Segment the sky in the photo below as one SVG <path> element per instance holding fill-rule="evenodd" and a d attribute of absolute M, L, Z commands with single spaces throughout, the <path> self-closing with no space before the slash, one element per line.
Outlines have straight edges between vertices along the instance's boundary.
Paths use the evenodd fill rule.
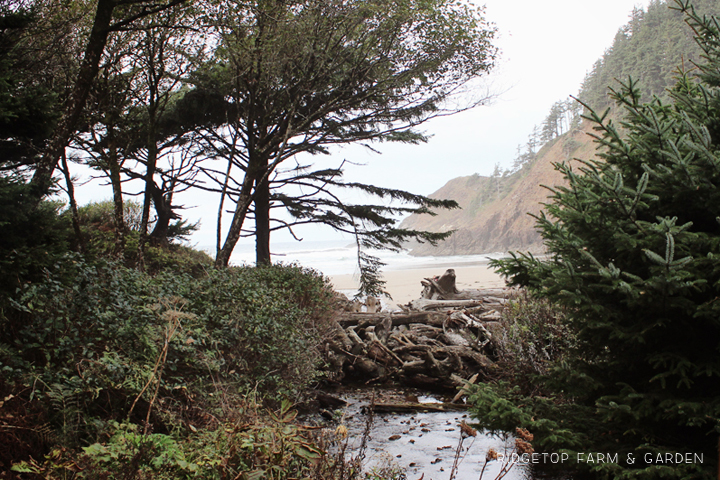
<path fill-rule="evenodd" d="M 487 0 L 476 4 L 486 6 L 485 18 L 496 25 L 498 32 L 494 44 L 501 49 L 496 69 L 485 80 L 485 85 L 498 96 L 489 104 L 452 116 L 433 120 L 423 125 L 422 130 L 432 136 L 427 143 L 418 145 L 378 144 L 379 155 L 357 145 L 334 149 L 328 161 L 333 165 L 345 160 L 363 165 L 346 167 L 345 179 L 429 195 L 453 178 L 475 174 L 490 175 L 497 164 L 506 169 L 511 166 L 518 146 L 525 144 L 535 125 L 540 125 L 554 103 L 578 92 L 583 80 L 594 64 L 612 44 L 618 29 L 627 23 L 634 6 L 646 8 L 650 0 L 511 0 Z M 201 220 L 200 230 L 193 235 L 190 242 L 202 248 L 214 245 L 217 199 L 194 195 L 179 200 L 190 208 L 182 212 L 191 221 Z M 297 232 L 301 237 L 312 240 L 334 238 L 334 233 L 326 227 L 308 227 Z M 276 234 L 273 241 L 287 241 L 292 239 L 286 234 Z M 107 198 L 112 197 L 108 188 Z M 81 195 L 78 202 L 84 203 Z"/>

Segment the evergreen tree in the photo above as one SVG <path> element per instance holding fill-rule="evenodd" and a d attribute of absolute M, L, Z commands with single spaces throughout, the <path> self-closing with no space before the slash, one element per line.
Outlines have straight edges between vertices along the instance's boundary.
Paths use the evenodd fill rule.
<path fill-rule="evenodd" d="M 595 123 L 598 159 L 555 165 L 567 180 L 566 186 L 556 187 L 537 223 L 550 255 L 543 259 L 524 254 L 494 263 L 513 285 L 520 285 L 569 308 L 571 324 L 577 329 L 581 346 L 573 362 L 558 368 L 552 380 L 565 399 L 584 411 L 583 421 L 574 422 L 575 448 L 604 448 L 620 454 L 620 465 L 595 465 L 615 478 L 713 478 L 717 470 L 717 448 L 720 429 L 720 197 L 720 27 L 716 19 L 698 16 L 686 0 L 676 0 L 676 9 L 685 13 L 705 58 L 696 76 L 682 70 L 667 103 L 657 98 L 643 105 L 637 84 L 632 79 L 611 92 L 613 100 L 627 112 L 620 126 L 591 111 L 587 118 Z M 657 454 L 702 453 L 703 463 L 657 463 Z M 568 448 L 548 435 L 538 441 L 547 448 Z M 629 453 L 639 460 L 633 464 L 623 462 Z"/>
<path fill-rule="evenodd" d="M 684 64 L 688 66 L 699 58 L 701 51 L 694 42 L 690 31 L 684 27 L 682 13 L 667 7 L 674 2 L 655 0 L 648 5 L 646 12 L 637 7 L 632 12 L 629 23 L 619 30 L 612 45 L 594 66 L 585 79 L 579 97 L 586 104 L 599 111 L 612 106 L 607 94 L 607 86 L 615 84 L 616 79 L 624 80 L 630 77 L 635 79 L 646 101 L 656 95 L 663 97 L 667 89 L 674 84 L 675 69 L 677 65 Z M 709 14 L 718 11 L 720 4 L 717 0 L 696 0 L 693 5 L 699 13 Z"/>

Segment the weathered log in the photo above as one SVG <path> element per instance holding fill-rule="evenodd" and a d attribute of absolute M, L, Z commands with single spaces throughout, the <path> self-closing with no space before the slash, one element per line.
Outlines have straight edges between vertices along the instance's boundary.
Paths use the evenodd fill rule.
<path fill-rule="evenodd" d="M 344 312 L 337 315 L 336 320 L 342 327 L 346 328 L 352 326 L 356 326 L 359 328 L 365 328 L 372 325 L 375 326 L 382 324 L 390 319 L 393 327 L 418 323 L 422 323 L 441 326 L 444 319 L 444 315 L 437 312 L 414 312 L 407 314 L 399 314 L 379 313 L 377 314 Z"/>
<path fill-rule="evenodd" d="M 503 305 L 507 304 L 508 300 L 507 298 L 503 297 L 488 296 L 484 296 L 483 298 L 484 302 L 489 303 L 497 304 L 499 305 Z"/>
<path fill-rule="evenodd" d="M 386 317 L 386 318 L 382 320 L 380 324 L 375 325 L 375 333 L 378 337 L 379 341 L 386 345 L 392 329 L 393 327 L 392 319 L 390 317 Z"/>
<path fill-rule="evenodd" d="M 461 331 L 447 331 L 438 338 L 443 344 L 451 346 L 458 346 L 464 348 L 474 348 L 476 343 L 476 339 L 471 337 L 470 335 Z"/>
<path fill-rule="evenodd" d="M 458 292 L 456 285 L 456 275 L 454 269 L 447 269 L 445 273 L 441 276 L 437 276 L 432 278 L 426 278 L 420 282 L 424 287 L 420 297 L 430 299 L 435 299 L 444 298 L 449 295 L 457 294 Z"/>
<path fill-rule="evenodd" d="M 345 331 L 336 321 L 332 321 L 331 326 L 333 334 L 332 343 L 334 344 L 343 350 L 348 351 L 352 348 L 353 344 Z"/>
<path fill-rule="evenodd" d="M 400 358 L 391 350 L 375 338 L 368 347 L 368 356 L 377 361 L 381 360 L 383 364 L 388 365 L 394 364 L 401 365 L 405 362 Z"/>
<path fill-rule="evenodd" d="M 499 313 L 504 309 L 503 305 L 491 303 L 488 304 L 484 303 L 480 307 L 467 308 L 463 310 L 464 313 L 469 315 L 478 317 L 486 314 L 493 313 Z"/>
<path fill-rule="evenodd" d="M 363 357 L 357 357 L 352 364 L 353 370 L 358 373 L 362 376 L 369 378 L 375 378 L 383 376 L 386 372 L 385 368 L 384 368 L 373 361 L 367 358 Z"/>
<path fill-rule="evenodd" d="M 406 332 L 405 336 L 415 345 L 442 346 L 443 344 L 437 339 L 443 333 L 441 329 L 438 328 L 421 325 Z"/>
<path fill-rule="evenodd" d="M 401 313 L 367 313 L 337 312 L 333 330 L 327 345 L 328 357 L 333 351 L 337 356 L 331 364 L 343 374 L 367 381 L 382 381 L 391 377 L 404 384 L 430 388 L 460 388 L 472 373 L 487 377 L 494 364 L 485 354 L 491 339 L 499 334 L 491 327 L 485 328 L 486 321 L 499 319 L 509 291 L 504 289 L 470 290 L 459 292 L 455 288 L 453 271 L 449 270 L 442 281 L 440 276 L 422 282 L 429 289 L 454 299 L 446 300 L 418 299 L 408 305 L 412 310 Z"/>
<path fill-rule="evenodd" d="M 451 401 L 453 404 L 460 400 L 463 396 L 467 395 L 467 386 L 474 384 L 477 380 L 479 376 L 477 373 L 472 376 L 458 392 L 455 396 Z"/>
<path fill-rule="evenodd" d="M 347 334 L 347 336 L 351 342 L 353 346 L 353 347 L 359 345 L 364 345 L 364 343 L 360 337 L 358 335 L 355 330 L 355 327 L 351 327 L 346 330 Z"/>
<path fill-rule="evenodd" d="M 412 354 L 420 355 L 433 347 L 429 345 L 421 344 L 419 345 L 409 345 L 395 348 L 394 351 L 397 355 Z"/>
<path fill-rule="evenodd" d="M 422 354 L 423 359 L 420 361 L 407 362 L 401 366 L 403 375 L 410 376 L 421 373 L 438 378 L 448 378 L 455 371 L 461 370 L 463 367 L 462 362 L 457 354 L 451 351 L 446 351 L 442 349 L 428 349 Z M 438 360 L 433 354 L 433 352 L 442 352 L 447 357 L 443 360 Z"/>
<path fill-rule="evenodd" d="M 450 355 L 456 355 L 467 360 L 471 361 L 484 370 L 494 366 L 494 362 L 485 355 L 469 348 L 458 346 L 446 346 L 442 348 L 437 348 L 433 350 L 436 355 L 443 353 Z"/>
<path fill-rule="evenodd" d="M 483 301 L 481 299 L 459 300 L 439 300 L 417 299 L 410 302 L 411 309 L 421 311 L 445 309 L 448 310 L 455 308 L 466 308 L 477 307 L 483 305 Z"/>
<path fill-rule="evenodd" d="M 442 276 L 422 279 L 421 283 L 423 290 L 421 294 L 421 298 L 432 300 L 451 300 L 478 299 L 486 297 L 493 297 L 493 302 L 500 303 L 504 303 L 505 299 L 510 295 L 511 289 L 503 288 L 471 289 L 459 291 L 456 286 L 456 277 L 454 269 L 448 269 Z"/>
<path fill-rule="evenodd" d="M 324 393 L 318 393 L 316 399 L 321 407 L 327 409 L 335 410 L 336 409 L 342 408 L 348 405 L 348 402 L 342 399 L 335 396 Z"/>
<path fill-rule="evenodd" d="M 467 313 L 461 311 L 455 312 L 449 317 L 458 321 L 462 321 L 466 327 L 478 330 L 478 334 L 475 342 L 470 342 L 471 345 L 478 350 L 491 341 L 492 335 L 477 318 L 477 316 L 465 314 Z M 481 345 L 480 341 L 481 334 L 485 339 Z"/>
<path fill-rule="evenodd" d="M 365 301 L 366 309 L 367 312 L 373 314 L 371 313 L 376 313 L 380 311 L 381 309 L 381 304 L 379 299 L 375 297 L 371 296 L 368 296 Z"/>

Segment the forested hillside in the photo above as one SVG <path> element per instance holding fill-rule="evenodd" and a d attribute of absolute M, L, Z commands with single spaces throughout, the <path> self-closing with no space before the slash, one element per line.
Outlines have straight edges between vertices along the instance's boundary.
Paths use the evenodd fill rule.
<path fill-rule="evenodd" d="M 535 220 L 529 214 L 539 214 L 549 191 L 541 185 L 553 186 L 562 182 L 562 177 L 551 164 L 576 158 L 589 159 L 594 155 L 594 143 L 589 134 L 592 128 L 581 120 L 582 106 L 573 99 L 554 103 L 542 124 L 529 134 L 527 144 L 519 146 L 512 169 L 504 171 L 497 167 L 490 178 L 477 175 L 453 179 L 429 197 L 455 199 L 463 210 L 442 211 L 435 217 L 412 215 L 402 225 L 408 228 L 450 230 L 456 231 L 450 238 L 436 247 L 427 244 L 411 245 L 413 255 L 443 255 L 474 254 L 522 250 L 540 252 L 542 248 L 541 238 L 534 228 Z M 669 7 L 675 2 L 654 1 L 646 9 L 636 8 L 630 14 L 630 21 L 619 30 L 612 44 L 589 72 L 577 95 L 582 102 L 600 113 L 611 107 L 608 87 L 616 88 L 630 76 L 636 81 L 644 101 L 656 96 L 667 98 L 666 89 L 672 85 L 678 73 L 678 65 L 684 65 L 686 70 L 693 70 L 695 61 L 700 58 L 700 51 L 693 39 L 693 31 L 685 24 L 682 13 Z M 711 14 L 720 11 L 720 3 L 716 0 L 702 0 L 693 3 L 699 14 Z"/>

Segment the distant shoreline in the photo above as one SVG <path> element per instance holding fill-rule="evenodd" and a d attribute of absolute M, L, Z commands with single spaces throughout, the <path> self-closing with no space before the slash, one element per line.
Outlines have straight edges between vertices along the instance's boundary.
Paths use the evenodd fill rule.
<path fill-rule="evenodd" d="M 455 256 L 448 256 L 448 260 L 446 260 L 441 257 L 435 257 L 435 262 L 431 263 L 425 263 L 420 266 L 407 265 L 403 265 L 395 267 L 390 266 L 388 271 L 413 270 L 424 269 L 444 268 L 477 267 L 486 266 L 492 258 L 488 257 L 484 257 L 481 259 L 474 259 L 460 260 Z"/>

